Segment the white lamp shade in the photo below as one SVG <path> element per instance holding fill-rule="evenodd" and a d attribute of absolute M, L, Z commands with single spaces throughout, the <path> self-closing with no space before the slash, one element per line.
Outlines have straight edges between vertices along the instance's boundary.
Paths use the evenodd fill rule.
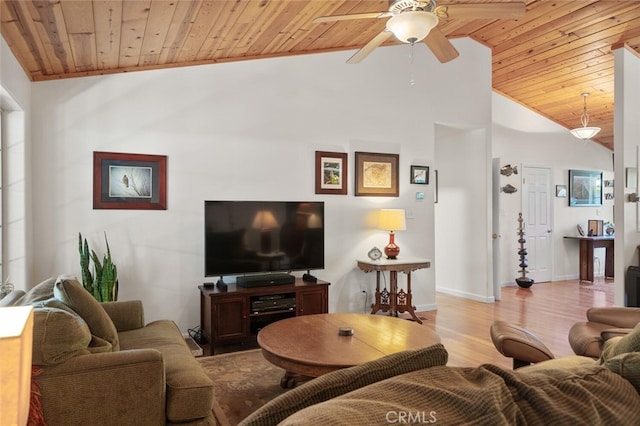
<path fill-rule="evenodd" d="M 386 28 L 393 33 L 398 40 L 405 43 L 415 43 L 423 40 L 438 23 L 438 17 L 434 14 L 430 12 L 420 11 L 403 12 L 392 17 L 386 22 Z"/>
<path fill-rule="evenodd" d="M 379 213 L 379 229 L 390 231 L 401 231 L 406 229 L 405 213 L 405 209 L 381 209 Z"/>
<path fill-rule="evenodd" d="M 592 138 L 602 129 L 598 127 L 579 127 L 581 128 L 577 128 L 570 130 L 571 134 L 578 138 L 583 140 L 587 140 Z"/>
<path fill-rule="evenodd" d="M 29 306 L 21 306 L 19 307 L 6 307 L 0 308 L 0 355 L 2 359 L 0 363 L 0 424 L 14 425 L 26 425 L 29 417 L 33 329 L 33 308 Z"/>

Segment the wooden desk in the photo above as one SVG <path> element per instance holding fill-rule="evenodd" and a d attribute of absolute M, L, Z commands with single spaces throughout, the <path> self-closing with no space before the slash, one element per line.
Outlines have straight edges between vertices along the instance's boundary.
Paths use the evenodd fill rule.
<path fill-rule="evenodd" d="M 427 347 L 440 342 L 440 337 L 434 332 L 413 322 L 391 317 L 349 313 L 332 313 L 328 314 L 306 315 L 285 319 L 269 324 L 259 332 L 257 339 L 265 359 L 277 366 L 283 368 L 286 372 L 280 383 L 282 387 L 290 388 L 309 377 L 317 377 L 336 370 L 362 364 L 396 352 Z M 353 329 L 353 336 L 340 336 L 338 330 L 342 327 L 349 327 Z"/>
<path fill-rule="evenodd" d="M 579 279 L 582 281 L 594 281 L 594 248 L 604 247 L 606 251 L 605 260 L 605 278 L 614 278 L 614 236 L 600 236 L 596 237 L 590 236 L 565 236 L 564 239 L 573 239 L 579 241 Z"/>
<path fill-rule="evenodd" d="M 415 308 L 412 304 L 411 283 L 411 272 L 420 269 L 430 267 L 430 260 L 426 259 L 406 257 L 392 260 L 390 259 L 380 259 L 375 261 L 369 260 L 357 260 L 357 267 L 366 272 L 376 271 L 376 285 L 375 302 L 372 306 L 372 315 L 381 310 L 395 316 L 399 313 L 409 312 L 412 318 L 417 322 L 422 324 L 422 322 L 415 313 Z M 385 289 L 380 290 L 380 272 L 389 270 L 390 282 L 390 290 Z M 407 291 L 397 288 L 397 272 L 404 272 L 407 276 Z"/>

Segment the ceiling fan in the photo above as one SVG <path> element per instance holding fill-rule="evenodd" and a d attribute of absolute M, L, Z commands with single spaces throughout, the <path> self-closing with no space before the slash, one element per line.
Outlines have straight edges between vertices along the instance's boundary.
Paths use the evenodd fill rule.
<path fill-rule="evenodd" d="M 358 19 L 375 19 L 388 18 L 385 30 L 378 34 L 350 58 L 346 63 L 353 64 L 358 63 L 394 35 L 398 40 L 405 43 L 414 44 L 423 40 L 439 61 L 444 63 L 456 58 L 459 54 L 453 45 L 437 27 L 440 19 L 513 19 L 523 17 L 526 7 L 525 2 L 491 3 L 460 3 L 438 6 L 435 0 L 390 0 L 389 11 L 366 13 L 326 16 L 315 18 L 312 23 L 331 22 Z"/>

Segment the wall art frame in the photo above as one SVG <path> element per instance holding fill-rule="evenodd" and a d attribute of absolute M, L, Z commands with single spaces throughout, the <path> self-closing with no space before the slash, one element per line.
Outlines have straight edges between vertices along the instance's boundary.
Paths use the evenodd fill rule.
<path fill-rule="evenodd" d="M 569 206 L 602 206 L 602 192 L 603 186 L 602 171 L 569 170 Z"/>
<path fill-rule="evenodd" d="M 565 185 L 556 185 L 556 197 L 561 198 L 566 198 L 567 196 L 567 186 Z"/>
<path fill-rule="evenodd" d="M 325 194 L 348 195 L 348 153 L 321 151 L 315 151 L 315 194 Z"/>
<path fill-rule="evenodd" d="M 154 210 L 167 210 L 167 203 L 166 185 L 167 183 L 167 156 L 156 155 L 104 152 L 95 151 L 93 155 L 93 209 L 131 209 Z"/>
<path fill-rule="evenodd" d="M 429 184 L 429 166 L 410 165 L 410 184 Z"/>
<path fill-rule="evenodd" d="M 399 197 L 399 154 L 372 153 L 370 152 L 355 152 L 355 196 L 376 196 Z"/>

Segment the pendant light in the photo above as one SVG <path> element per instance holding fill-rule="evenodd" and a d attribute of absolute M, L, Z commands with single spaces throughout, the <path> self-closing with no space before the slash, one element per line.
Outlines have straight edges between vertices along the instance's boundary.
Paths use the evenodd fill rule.
<path fill-rule="evenodd" d="M 570 130 L 571 134 L 579 139 L 583 140 L 587 140 L 592 138 L 602 129 L 599 127 L 588 127 L 589 115 L 588 117 L 587 109 L 586 100 L 590 93 L 582 93 L 584 100 L 583 112 L 581 117 L 581 121 L 582 127 L 575 128 Z"/>

